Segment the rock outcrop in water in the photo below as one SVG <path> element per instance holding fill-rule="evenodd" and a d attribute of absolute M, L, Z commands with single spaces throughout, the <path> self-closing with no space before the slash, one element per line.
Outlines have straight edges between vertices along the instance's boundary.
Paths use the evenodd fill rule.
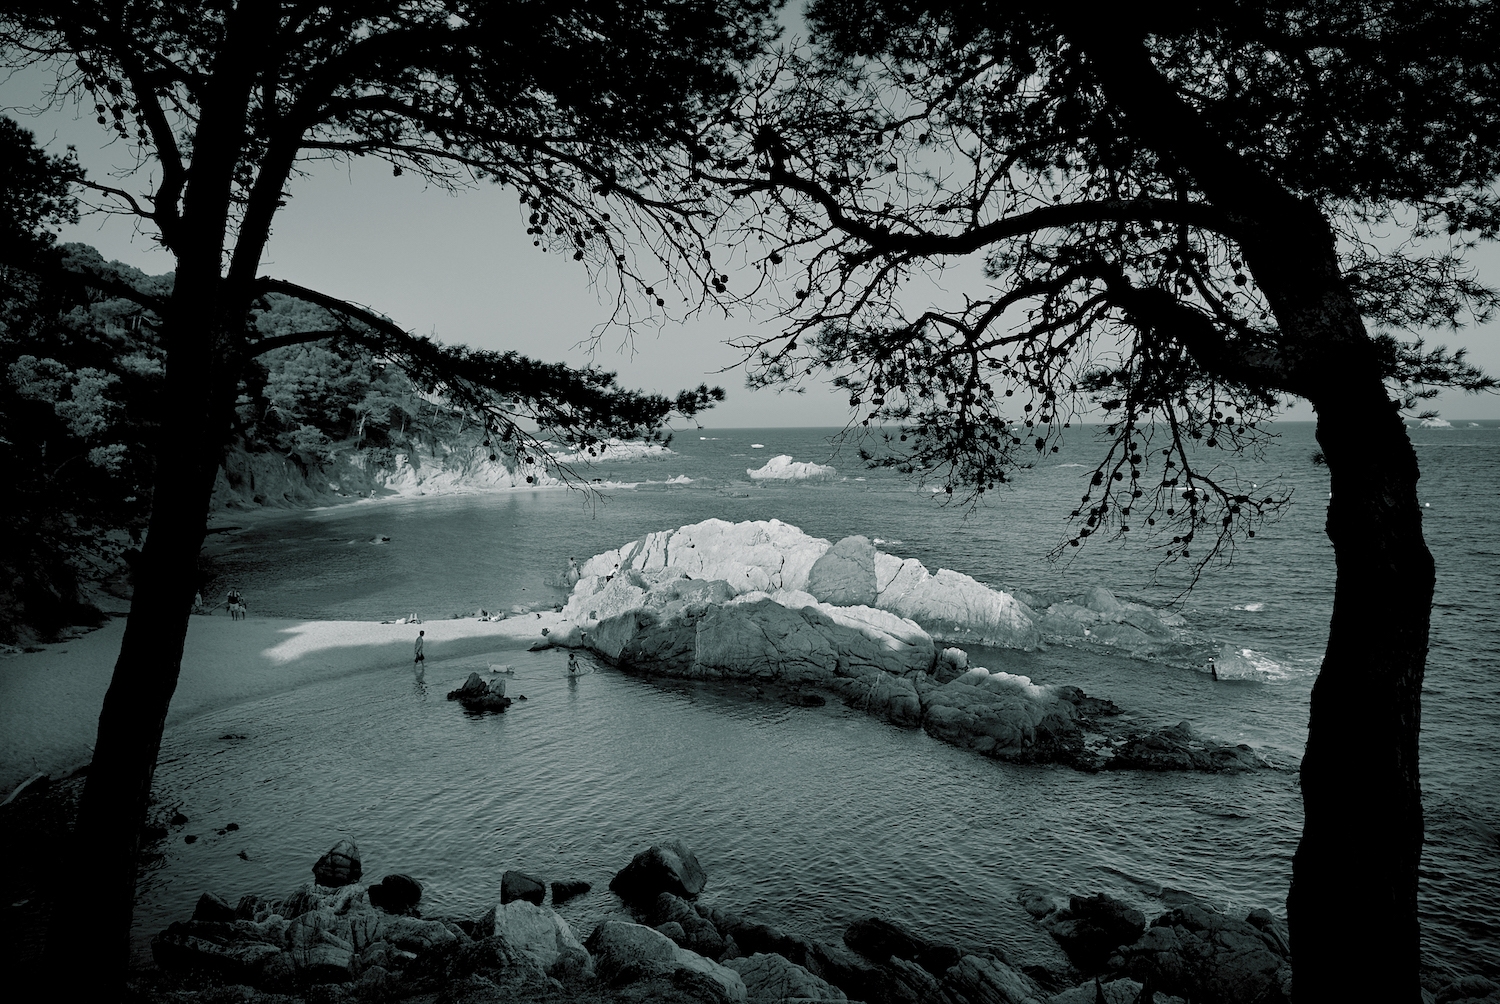
<path fill-rule="evenodd" d="M 1116 707 L 1070 686 L 1037 685 L 1028 677 L 970 667 L 963 649 L 940 649 L 941 640 L 961 639 L 1014 648 L 1033 647 L 1041 636 L 1038 620 L 1117 639 L 1153 638 L 1170 631 L 1182 619 L 1118 600 L 1105 589 L 1095 589 L 1078 603 L 1054 604 L 1041 616 L 1010 595 L 946 568 L 933 575 L 919 562 L 886 554 L 858 535 L 831 544 L 778 521 L 738 523 L 711 520 L 642 538 L 588 560 L 563 612 L 564 624 L 548 636 L 552 644 L 587 648 L 627 672 L 692 680 L 735 680 L 792 691 L 794 704 L 817 705 L 821 690 L 899 726 L 920 727 L 943 740 L 989 756 L 1020 762 L 1059 762 L 1090 770 L 1107 766 L 1230 772 L 1260 766 L 1252 752 L 1203 741 L 1186 729 L 1124 732 L 1105 728 Z"/>
<path fill-rule="evenodd" d="M 466 710 L 474 712 L 503 712 L 511 705 L 512 700 L 505 696 L 505 683 L 502 679 L 486 680 L 476 672 L 472 672 L 463 685 L 447 694 L 447 700 L 460 702 Z"/>

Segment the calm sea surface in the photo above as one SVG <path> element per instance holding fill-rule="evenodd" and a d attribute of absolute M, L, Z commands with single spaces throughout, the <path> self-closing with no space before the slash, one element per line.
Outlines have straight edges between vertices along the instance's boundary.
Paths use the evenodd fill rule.
<path fill-rule="evenodd" d="M 676 835 L 694 847 L 711 876 L 705 899 L 814 936 L 836 936 L 853 917 L 876 912 L 961 944 L 1004 946 L 1014 959 L 1042 961 L 1056 952 L 1016 902 L 1023 884 L 1065 893 L 1107 891 L 1157 913 L 1182 890 L 1239 913 L 1262 905 L 1281 915 L 1302 814 L 1295 770 L 1304 740 L 1308 695 L 1325 640 L 1333 589 L 1332 550 L 1322 532 L 1327 474 L 1312 464 L 1312 426 L 1288 423 L 1263 458 L 1238 465 L 1242 479 L 1294 489 L 1290 510 L 1178 603 L 1189 624 L 1173 654 L 1149 661 L 1095 648 L 1056 646 L 1034 653 L 972 649 L 973 662 L 1109 697 L 1142 723 L 1190 722 L 1210 737 L 1251 744 L 1284 769 L 1245 776 L 1102 774 L 1001 765 L 841 708 L 801 709 L 643 682 L 606 670 L 567 680 L 561 653 L 495 653 L 518 671 L 509 688 L 530 698 L 502 716 L 468 718 L 442 695 L 487 658 L 430 662 L 424 687 L 403 663 L 210 713 L 178 726 L 165 737 L 156 795 L 193 818 L 197 844 L 172 843 L 144 877 L 137 917 L 137 951 L 167 922 L 185 917 L 204 888 L 228 897 L 289 891 L 340 834 L 358 841 L 369 877 L 405 870 L 424 881 L 427 913 L 480 914 L 497 900 L 502 869 L 592 881 L 597 890 L 561 911 L 584 931 L 612 906 L 607 879 L 646 843 Z M 994 586 L 1059 596 L 1102 583 L 1123 597 L 1163 606 L 1178 602 L 1187 570 L 1161 567 L 1145 536 L 1124 546 L 1099 541 L 1049 563 L 1094 459 L 1085 436 L 973 512 L 949 504 L 887 472 L 863 470 L 852 448 L 831 445 L 832 429 L 680 432 L 667 457 L 603 463 L 589 475 L 622 485 L 597 503 L 557 490 L 414 498 L 288 514 L 212 540 L 221 584 L 238 583 L 256 615 L 364 619 L 549 606 L 563 600 L 557 577 L 569 556 L 583 558 L 649 532 L 706 519 L 780 519 L 829 540 L 862 532 L 893 554 L 968 573 Z M 1427 536 L 1439 569 L 1423 715 L 1423 773 L 1428 825 L 1422 896 L 1426 963 L 1441 974 L 1500 973 L 1500 636 L 1494 617 L 1500 584 L 1500 423 L 1415 431 Z M 837 467 L 834 482 L 753 483 L 745 472 L 780 453 Z M 1266 669 L 1264 681 L 1213 683 L 1198 667 L 1227 642 Z"/>

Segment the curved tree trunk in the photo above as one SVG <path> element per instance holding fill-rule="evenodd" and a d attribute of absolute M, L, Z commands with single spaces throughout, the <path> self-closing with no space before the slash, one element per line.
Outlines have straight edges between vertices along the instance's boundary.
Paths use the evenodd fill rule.
<path fill-rule="evenodd" d="M 1425 668 L 1435 571 L 1423 537 L 1417 496 L 1418 464 L 1403 422 L 1379 381 L 1356 379 L 1342 386 L 1337 380 L 1314 403 L 1318 416 L 1317 435 L 1332 476 L 1326 531 L 1335 548 L 1337 580 L 1327 652 L 1312 693 L 1308 741 L 1301 769 L 1305 829 L 1295 857 L 1288 905 L 1296 1001 L 1367 1000 L 1420 1001 L 1417 893 L 1423 826 L 1418 758 L 1421 687 Z"/>
<path fill-rule="evenodd" d="M 129 961 L 129 942 L 141 829 L 145 819 L 166 717 L 178 680 L 210 498 L 227 428 L 224 394 L 213 391 L 225 378 L 215 363 L 211 323 L 199 326 L 170 322 L 164 421 L 157 452 L 149 530 L 135 569 L 133 598 L 120 651 L 101 712 L 93 756 L 72 838 L 71 869 L 60 878 L 43 961 L 44 973 L 61 999 L 64 985 L 72 999 L 106 1002 L 121 998 Z M 216 283 L 209 279 L 207 296 L 194 296 L 190 282 L 180 283 L 174 298 L 174 317 L 210 317 Z M 88 965 L 76 961 L 77 905 L 88 902 L 92 918 L 89 927 L 97 942 L 90 947 Z"/>

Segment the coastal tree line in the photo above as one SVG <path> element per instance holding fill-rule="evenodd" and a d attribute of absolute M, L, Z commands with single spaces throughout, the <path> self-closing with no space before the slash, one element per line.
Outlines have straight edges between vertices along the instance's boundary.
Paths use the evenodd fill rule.
<path fill-rule="evenodd" d="M 1284 499 L 1250 492 L 1203 461 L 1206 451 L 1252 451 L 1285 396 L 1311 401 L 1333 490 L 1327 526 L 1338 566 L 1329 648 L 1313 695 L 1302 781 L 1306 819 L 1288 903 L 1297 999 L 1420 999 L 1417 876 L 1423 838 L 1418 739 L 1434 571 L 1415 498 L 1419 470 L 1401 418 L 1438 387 L 1493 388 L 1460 354 L 1427 347 L 1409 333 L 1487 316 L 1497 299 L 1464 265 L 1467 250 L 1500 234 L 1499 18 L 1483 2 L 1233 3 L 1158 12 L 1007 3 L 816 0 L 805 11 L 811 44 L 778 47 L 769 3 L 392 3 L 311 7 L 247 1 L 236 4 L 20 4 L 0 33 L 12 63 L 41 62 L 157 175 L 147 191 L 72 179 L 143 219 L 177 260 L 173 289 L 151 299 L 165 361 L 159 420 L 183 463 L 155 465 L 150 537 L 77 828 L 108 877 L 104 926 L 115 933 L 109 965 L 67 976 L 108 997 L 122 981 L 139 823 L 176 674 L 209 487 L 232 428 L 245 363 L 263 350 L 339 338 L 396 360 L 418 385 L 441 389 L 507 431 L 515 402 L 580 434 L 649 433 L 668 415 L 712 404 L 707 387 L 671 399 L 623 393 L 604 375 L 429 343 L 375 312 L 258 272 L 262 248 L 301 158 L 371 156 L 445 186 L 494 181 L 519 192 L 523 224 L 539 249 L 571 256 L 614 292 L 621 324 L 661 316 L 669 289 L 690 307 L 761 305 L 786 319 L 782 335 L 743 344 L 754 382 L 784 385 L 827 374 L 848 395 L 855 423 L 900 426 L 870 457 L 976 497 L 1057 446 L 1085 414 L 1105 413 L 1110 438 L 1061 547 L 1158 531 L 1168 559 L 1200 563 L 1243 544 Z M 977 255 L 985 280 L 949 304 L 914 305 L 911 279 Z M 268 335 L 249 322 L 272 293 L 321 309 L 329 324 Z M 127 296 L 105 269 L 79 269 L 78 284 Z"/>

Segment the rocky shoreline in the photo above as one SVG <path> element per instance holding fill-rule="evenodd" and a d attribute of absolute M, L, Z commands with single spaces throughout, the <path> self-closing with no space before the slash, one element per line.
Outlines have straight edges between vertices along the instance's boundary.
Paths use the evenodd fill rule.
<path fill-rule="evenodd" d="M 712 1004 L 864 1000 L 868 1004 L 1177 1004 L 1278 1004 L 1289 1000 L 1291 973 L 1285 925 L 1264 909 L 1239 920 L 1196 901 L 1182 902 L 1153 919 L 1106 895 L 1061 897 L 1035 888 L 1020 891 L 1021 903 L 1062 950 L 1050 966 L 1011 961 L 1003 947 L 951 944 L 926 938 L 890 918 L 862 917 L 848 926 L 839 943 L 809 938 L 699 900 L 710 879 L 694 852 L 679 841 L 664 841 L 639 852 L 609 883 L 618 908 L 598 920 L 583 940 L 552 907 L 588 889 L 585 883 L 543 880 L 514 870 L 500 876 L 499 902 L 481 918 L 424 917 L 421 885 L 399 872 L 365 886 L 358 848 L 343 839 L 313 866 L 314 879 L 279 900 L 246 895 L 235 906 L 204 892 L 191 919 L 172 924 L 151 942 L 157 969 L 137 976 L 136 998 L 151 1001 L 362 1002 L 653 1001 Z"/>
<path fill-rule="evenodd" d="M 886 554 L 860 535 L 829 543 L 778 521 L 737 523 L 712 520 L 645 537 L 586 561 L 557 625 L 538 644 L 585 649 L 624 672 L 653 677 L 742 683 L 803 704 L 838 700 L 898 725 L 923 729 L 936 738 L 993 758 L 1026 764 L 1059 764 L 1086 771 L 1117 769 L 1243 772 L 1269 766 L 1248 746 L 1219 743 L 1196 734 L 1189 722 L 1153 729 L 1123 723 L 1116 705 L 1068 685 L 1038 685 L 1026 676 L 972 666 L 958 642 L 1017 649 L 1032 649 L 1048 640 L 1084 642 L 1137 652 L 1173 644 L 1182 617 L 1119 600 L 1102 587 L 1038 611 L 1016 597 L 944 568 L 933 575 L 919 562 Z"/>

